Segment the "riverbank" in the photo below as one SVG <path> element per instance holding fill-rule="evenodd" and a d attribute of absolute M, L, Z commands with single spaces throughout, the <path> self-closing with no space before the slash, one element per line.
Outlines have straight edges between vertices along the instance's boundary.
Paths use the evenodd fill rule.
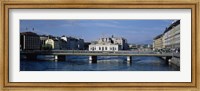
<path fill-rule="evenodd" d="M 180 67 L 180 58 L 178 57 L 172 57 L 169 61 L 169 63 L 177 66 Z"/>

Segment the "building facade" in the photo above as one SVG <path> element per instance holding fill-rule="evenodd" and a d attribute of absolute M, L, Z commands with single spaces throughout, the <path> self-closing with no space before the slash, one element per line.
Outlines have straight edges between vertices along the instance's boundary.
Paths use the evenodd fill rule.
<path fill-rule="evenodd" d="M 105 45 L 99 44 L 93 44 L 89 45 L 89 51 L 119 51 L 120 49 L 119 45 L 113 44 L 103 44 Z"/>
<path fill-rule="evenodd" d="M 60 43 L 59 39 L 55 38 L 53 39 L 47 39 L 45 42 L 46 47 L 50 49 L 57 50 L 62 49 L 60 47 Z"/>
<path fill-rule="evenodd" d="M 168 28 L 167 27 L 163 35 L 163 48 L 168 49 L 180 49 L 180 20 L 176 20 L 178 21 L 174 21 Z"/>
<path fill-rule="evenodd" d="M 40 43 L 40 49 L 43 50 L 45 46 L 45 42 L 49 37 L 45 35 L 40 35 L 40 41 L 41 45 Z"/>
<path fill-rule="evenodd" d="M 123 38 L 117 37 L 111 36 L 113 37 L 107 37 L 101 38 L 97 41 L 94 42 L 89 45 L 89 51 L 116 51 L 129 49 L 128 48 L 127 40 Z"/>
<path fill-rule="evenodd" d="M 153 48 L 154 50 L 158 50 L 162 49 L 164 51 L 169 51 L 167 52 L 172 51 L 180 51 L 180 20 L 175 20 L 177 21 L 173 21 L 171 25 L 168 25 L 170 26 L 166 28 L 163 34 L 161 34 L 155 37 L 153 41 Z"/>
<path fill-rule="evenodd" d="M 63 50 L 67 50 L 67 42 L 65 40 L 61 39 L 60 40 L 60 49 Z"/>
<path fill-rule="evenodd" d="M 161 34 L 157 36 L 153 39 L 153 50 L 159 50 L 163 48 L 163 34 Z"/>
<path fill-rule="evenodd" d="M 79 38 L 70 37 L 64 36 L 61 37 L 62 40 L 66 41 L 66 45 L 65 45 L 67 50 L 83 50 L 84 48 L 84 40 Z M 64 46 L 64 45 L 63 44 L 63 46 Z"/>
<path fill-rule="evenodd" d="M 84 40 L 79 38 L 78 41 L 78 49 L 80 50 L 84 50 L 85 49 L 84 46 L 85 42 L 84 44 Z"/>
<path fill-rule="evenodd" d="M 126 50 L 129 48 L 129 47 L 126 39 L 121 37 L 115 37 L 113 35 L 111 39 L 113 40 L 114 44 L 119 44 L 121 48 L 119 49 Z"/>
<path fill-rule="evenodd" d="M 23 50 L 40 50 L 40 39 L 39 35 L 35 34 L 37 33 L 29 32 L 24 32 L 20 33 L 20 49 Z"/>

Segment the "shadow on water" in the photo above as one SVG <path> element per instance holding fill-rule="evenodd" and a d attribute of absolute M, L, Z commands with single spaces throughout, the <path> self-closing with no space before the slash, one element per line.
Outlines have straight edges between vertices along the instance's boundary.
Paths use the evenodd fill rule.
<path fill-rule="evenodd" d="M 175 67 L 167 64 L 165 63 L 167 62 L 162 59 L 157 57 L 133 57 L 132 61 L 133 62 L 129 63 L 126 61 L 126 57 L 120 56 L 98 56 L 97 61 L 97 63 L 89 63 L 89 57 L 87 56 L 66 56 L 66 60 L 62 61 L 57 61 L 51 60 L 51 56 L 47 57 L 42 56 L 38 56 L 38 60 L 28 60 L 24 59 L 20 60 L 20 70 L 23 71 L 178 71 L 180 70 L 179 67 Z"/>

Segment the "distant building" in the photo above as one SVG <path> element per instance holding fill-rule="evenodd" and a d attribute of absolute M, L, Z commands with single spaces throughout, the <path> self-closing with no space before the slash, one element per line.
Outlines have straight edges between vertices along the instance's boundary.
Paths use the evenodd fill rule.
<path fill-rule="evenodd" d="M 153 45 L 152 44 L 148 44 L 147 47 L 147 48 L 152 49 L 153 47 Z"/>
<path fill-rule="evenodd" d="M 163 34 L 161 34 L 157 36 L 153 39 L 153 50 L 159 50 L 163 48 Z"/>
<path fill-rule="evenodd" d="M 65 46 L 66 46 L 66 49 L 71 50 L 83 50 L 84 48 L 84 40 L 79 38 L 70 37 L 64 36 L 62 36 L 61 39 L 67 42 Z"/>
<path fill-rule="evenodd" d="M 153 49 L 153 45 L 149 44 L 132 44 L 132 49 L 131 47 L 132 50 L 143 51 L 151 51 Z"/>
<path fill-rule="evenodd" d="M 163 48 L 168 49 L 180 49 L 180 20 L 176 20 L 178 21 L 174 21 L 169 27 L 168 26 L 164 32 L 163 37 Z"/>
<path fill-rule="evenodd" d="M 40 39 L 39 35 L 35 34 L 37 33 L 29 32 L 21 32 L 20 35 L 20 49 L 25 50 L 39 50 L 40 48 Z"/>
<path fill-rule="evenodd" d="M 41 50 L 44 49 L 45 45 L 45 41 L 49 38 L 47 35 L 40 35 L 39 38 L 40 36 L 40 41 L 41 45 L 40 43 L 40 48 Z"/>
<path fill-rule="evenodd" d="M 67 45 L 66 47 L 67 43 L 67 42 L 59 37 L 57 37 L 50 35 L 40 35 L 40 39 L 41 43 L 40 46 L 41 44 L 41 50 L 52 49 L 56 49 L 56 50 L 60 49 L 63 50 L 67 49 Z M 53 40 L 55 43 L 56 44 L 49 42 Z M 48 43 L 46 43 L 47 41 L 48 39 Z M 49 45 L 50 44 L 52 45 Z"/>
<path fill-rule="evenodd" d="M 120 46 L 117 44 L 90 44 L 89 47 L 89 51 L 119 51 L 120 50 Z"/>
<path fill-rule="evenodd" d="M 92 43 L 89 42 L 84 42 L 84 50 L 88 50 L 89 49 L 89 45 Z"/>
<path fill-rule="evenodd" d="M 137 50 L 139 48 L 137 44 L 129 44 L 129 49 L 133 50 Z"/>
<path fill-rule="evenodd" d="M 65 40 L 61 39 L 60 40 L 60 49 L 63 50 L 67 50 L 67 42 Z"/>
<path fill-rule="evenodd" d="M 47 39 L 45 42 L 46 47 L 50 48 L 48 49 L 59 50 L 60 48 L 60 42 L 58 38 L 53 38 L 51 39 Z"/>
<path fill-rule="evenodd" d="M 79 38 L 78 41 L 78 49 L 80 50 L 84 50 L 85 49 L 84 46 L 85 42 L 84 44 L 84 40 Z"/>
<path fill-rule="evenodd" d="M 97 41 L 90 44 L 89 47 L 89 51 L 113 51 L 124 50 L 128 49 L 128 47 L 127 40 L 123 38 L 119 37 L 117 37 L 111 36 L 113 37 L 109 37 L 101 38 Z"/>
<path fill-rule="evenodd" d="M 121 48 L 119 49 L 123 50 L 127 50 L 129 48 L 128 45 L 127 40 L 125 38 L 119 37 L 114 37 L 113 34 L 111 38 L 114 44 L 119 44 Z"/>

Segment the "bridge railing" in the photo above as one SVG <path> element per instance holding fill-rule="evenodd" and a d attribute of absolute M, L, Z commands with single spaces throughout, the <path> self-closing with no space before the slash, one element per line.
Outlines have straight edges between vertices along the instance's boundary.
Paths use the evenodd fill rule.
<path fill-rule="evenodd" d="M 105 55 L 103 54 L 110 55 L 124 55 L 122 54 L 129 55 L 136 55 L 141 56 L 139 55 L 144 56 L 144 55 L 151 56 L 172 56 L 179 57 L 180 59 L 180 54 L 170 53 L 161 53 L 150 51 L 147 52 L 143 51 L 142 52 L 138 51 L 96 51 L 80 50 L 23 50 L 19 52 L 21 53 L 19 54 L 31 54 L 46 55 L 57 54 L 61 54 L 78 55 L 76 54 L 84 55 L 82 54 L 87 55 L 93 54 L 96 55 Z"/>
<path fill-rule="evenodd" d="M 114 51 L 95 51 L 81 50 L 23 50 L 19 52 L 22 53 L 101 53 L 110 54 L 108 53 L 117 54 L 157 54 L 159 53 L 153 51 L 149 51 L 145 52 L 147 51 L 141 51 L 143 52 L 139 51 L 132 51 L 128 50 L 124 51 L 126 50 Z M 172 54 L 170 53 L 161 53 L 164 54 Z"/>

